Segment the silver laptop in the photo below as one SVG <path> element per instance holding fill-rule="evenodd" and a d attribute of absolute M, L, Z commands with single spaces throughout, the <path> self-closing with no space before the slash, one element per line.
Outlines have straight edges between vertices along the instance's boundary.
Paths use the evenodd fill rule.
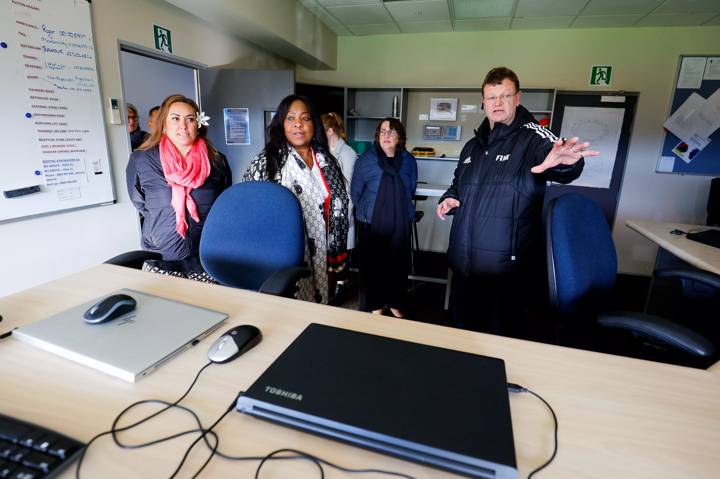
<path fill-rule="evenodd" d="M 223 313 L 127 289 L 123 289 L 47 318 L 14 330 L 12 336 L 19 340 L 130 382 L 134 382 L 150 373 L 175 355 L 195 344 L 218 328 L 228 315 Z M 136 300 L 137 305 L 135 310 L 102 324 L 87 324 L 82 317 L 86 310 L 103 298 L 118 293 L 128 294 Z"/>

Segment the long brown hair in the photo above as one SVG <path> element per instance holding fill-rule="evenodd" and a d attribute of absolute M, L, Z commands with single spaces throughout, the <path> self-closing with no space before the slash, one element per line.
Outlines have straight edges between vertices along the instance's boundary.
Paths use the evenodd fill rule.
<path fill-rule="evenodd" d="M 321 119 L 323 126 L 326 131 L 331 128 L 342 139 L 347 142 L 348 140 L 344 127 L 344 124 L 342 119 L 337 113 L 331 112 L 330 113 L 322 114 Z"/>
<path fill-rule="evenodd" d="M 159 144 L 164 134 L 164 125 L 170 109 L 171 105 L 178 102 L 187 104 L 192 107 L 196 114 L 199 112 L 199 108 L 195 101 L 180 94 L 175 94 L 166 98 L 162 103 L 159 110 L 158 115 L 153 125 L 152 131 L 138 149 L 141 150 L 147 150 L 152 148 Z M 223 165 L 218 152 L 207 137 L 207 127 L 202 125 L 198 125 L 198 137 L 205 140 L 210 160 L 213 167 L 218 168 L 222 170 Z"/>

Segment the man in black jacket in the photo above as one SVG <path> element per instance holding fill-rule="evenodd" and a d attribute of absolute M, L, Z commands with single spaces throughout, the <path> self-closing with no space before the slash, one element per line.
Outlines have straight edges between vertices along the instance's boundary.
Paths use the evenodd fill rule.
<path fill-rule="evenodd" d="M 462 150 L 452 185 L 441 198 L 437 210 L 438 216 L 444 220 L 447 213 L 454 213 L 448 252 L 449 264 L 453 272 L 451 299 L 451 312 L 455 325 L 495 333 L 519 335 L 518 327 L 527 306 L 534 306 L 546 297 L 545 256 L 543 247 L 541 218 L 546 181 L 568 183 L 579 177 L 584 165 L 583 157 L 597 156 L 599 152 L 587 150 L 589 143 L 580 143 L 578 138 L 563 140 L 538 124 L 530 113 L 520 105 L 521 93 L 516 73 L 504 67 L 491 69 L 483 83 L 483 102 L 486 118 Z"/>

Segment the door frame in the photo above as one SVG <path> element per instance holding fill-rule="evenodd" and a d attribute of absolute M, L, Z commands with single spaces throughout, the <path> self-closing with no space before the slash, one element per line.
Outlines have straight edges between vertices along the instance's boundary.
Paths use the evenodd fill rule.
<path fill-rule="evenodd" d="M 194 74 L 195 92 L 195 100 L 202 111 L 199 81 L 199 70 L 208 68 L 207 65 L 196 61 L 150 48 L 123 40 L 117 39 L 118 71 L 120 76 L 120 80 L 121 97 L 124 105 L 126 103 L 125 92 L 125 88 L 121 57 L 123 52 L 131 53 L 147 57 L 153 59 L 183 66 L 193 69 Z"/>

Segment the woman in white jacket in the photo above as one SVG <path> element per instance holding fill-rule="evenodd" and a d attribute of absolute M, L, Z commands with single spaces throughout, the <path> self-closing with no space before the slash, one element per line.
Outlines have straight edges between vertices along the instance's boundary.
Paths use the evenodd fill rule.
<path fill-rule="evenodd" d="M 347 137 L 341 116 L 336 113 L 332 112 L 321 115 L 321 120 L 326 133 L 331 154 L 338 160 L 343 174 L 347 181 L 348 189 L 351 183 L 354 166 L 358 155 L 347 143 Z M 352 250 L 355 246 L 355 237 L 354 218 L 352 214 L 352 204 L 350 204 L 349 227 L 347 242 L 347 249 Z"/>

